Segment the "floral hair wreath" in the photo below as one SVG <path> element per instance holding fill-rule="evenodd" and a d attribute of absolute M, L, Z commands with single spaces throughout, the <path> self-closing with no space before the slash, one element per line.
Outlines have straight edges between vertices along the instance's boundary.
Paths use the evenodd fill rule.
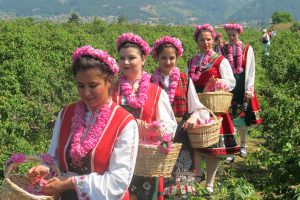
<path fill-rule="evenodd" d="M 243 28 L 240 24 L 236 23 L 227 23 L 229 24 L 224 24 L 223 27 L 225 30 L 238 30 L 240 34 L 241 33 L 243 32 Z"/>
<path fill-rule="evenodd" d="M 74 52 L 72 57 L 73 61 L 73 65 L 77 60 L 77 59 L 81 57 L 82 56 L 90 56 L 94 58 L 98 59 L 102 61 L 106 64 L 107 64 L 110 69 L 113 73 L 113 74 L 117 74 L 119 70 L 119 67 L 115 59 L 112 57 L 106 52 L 102 50 L 98 49 L 95 49 L 91 46 L 87 45 L 79 48 L 76 48 L 75 52 Z"/>
<path fill-rule="evenodd" d="M 150 52 L 150 48 L 147 42 L 140 37 L 139 35 L 131 33 L 123 33 L 117 38 L 116 43 L 117 49 L 119 49 L 119 48 L 123 43 L 127 42 L 134 43 L 140 46 L 143 53 L 146 57 Z"/>
<path fill-rule="evenodd" d="M 182 46 L 182 42 L 177 38 L 172 37 L 168 36 L 165 36 L 157 40 L 153 43 L 153 47 L 151 52 L 154 59 L 157 60 L 158 58 L 157 51 L 158 47 L 162 45 L 163 44 L 172 44 L 177 50 L 177 57 L 181 57 L 182 56 L 184 51 Z"/>
<path fill-rule="evenodd" d="M 197 42 L 197 37 L 200 31 L 203 30 L 207 30 L 211 32 L 213 39 L 216 37 L 216 33 L 213 27 L 209 24 L 201 24 L 203 25 L 198 25 L 195 30 L 194 33 L 194 38 Z"/>

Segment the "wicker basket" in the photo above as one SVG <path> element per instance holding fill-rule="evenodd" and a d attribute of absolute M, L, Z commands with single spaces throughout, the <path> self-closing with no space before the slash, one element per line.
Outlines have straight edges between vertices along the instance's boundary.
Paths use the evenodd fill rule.
<path fill-rule="evenodd" d="M 232 97 L 233 97 L 232 93 L 220 91 L 216 91 L 218 92 L 212 92 L 198 93 L 198 96 L 201 103 L 206 107 L 211 110 L 215 113 L 226 113 L 231 105 Z"/>
<path fill-rule="evenodd" d="M 192 148 L 205 148 L 215 144 L 218 143 L 219 139 L 220 131 L 222 120 L 222 118 L 220 117 L 218 118 L 210 111 L 212 115 L 214 118 L 214 122 L 213 124 L 203 125 L 199 125 L 192 129 L 187 129 L 190 142 Z"/>
<path fill-rule="evenodd" d="M 2 190 L 0 195 L 0 199 L 3 200 L 54 200 L 58 199 L 58 196 L 35 195 L 28 192 L 24 189 L 28 187 L 30 182 L 27 176 L 18 174 L 12 174 L 13 170 L 20 164 L 17 163 L 11 163 L 8 167 L 6 171 L 4 180 L 2 186 Z M 26 156 L 25 162 L 37 162 L 41 163 L 44 161 L 40 158 L 35 156 Z M 59 169 L 57 165 L 55 164 L 54 164 L 50 166 L 59 176 L 61 174 Z"/>
<path fill-rule="evenodd" d="M 159 147 L 155 146 L 147 146 L 140 144 L 139 145 L 134 174 L 139 176 L 152 177 L 157 177 L 161 176 L 166 177 L 171 177 L 171 174 L 181 148 L 182 144 L 178 143 L 173 143 L 172 150 L 168 154 L 164 154 L 160 152 Z"/>

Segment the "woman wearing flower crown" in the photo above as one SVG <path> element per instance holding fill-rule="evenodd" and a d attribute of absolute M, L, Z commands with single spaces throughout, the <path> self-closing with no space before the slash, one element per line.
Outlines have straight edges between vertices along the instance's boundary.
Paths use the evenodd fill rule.
<path fill-rule="evenodd" d="M 194 34 L 194 38 L 197 43 L 200 53 L 196 55 L 191 59 L 189 60 L 188 65 L 189 74 L 193 80 L 197 93 L 202 92 L 207 90 L 207 86 L 216 85 L 216 83 L 221 82 L 228 91 L 232 90 L 235 86 L 235 80 L 229 63 L 227 59 L 212 50 L 212 45 L 216 34 L 212 26 L 208 24 L 204 24 L 196 27 Z M 195 153 L 196 172 L 199 177 L 203 173 L 201 167 L 201 154 L 205 154 L 206 160 L 206 170 L 207 174 L 206 187 L 209 193 L 213 193 L 213 185 L 215 176 L 218 168 L 219 158 L 221 156 L 225 156 L 229 154 L 233 154 L 239 152 L 239 148 L 235 140 L 234 128 L 228 113 L 219 116 L 223 118 L 220 133 L 220 138 L 218 143 L 207 148 L 198 149 Z"/>
<path fill-rule="evenodd" d="M 116 39 L 116 44 L 119 55 L 119 62 L 121 74 L 113 90 L 113 100 L 123 107 L 135 116 L 138 124 L 140 137 L 160 137 L 160 133 L 154 132 L 152 124 L 153 122 L 157 122 L 163 126 L 165 133 L 172 133 L 172 137 L 174 135 L 177 125 L 175 117 L 170 104 L 168 96 L 165 91 L 150 82 L 150 75 L 145 72 L 143 68 L 146 58 L 150 51 L 150 48 L 147 43 L 138 35 L 131 33 L 124 33 Z M 134 176 L 130 187 L 131 199 L 163 199 L 163 178 L 150 178 L 138 176 Z"/>
<path fill-rule="evenodd" d="M 222 55 L 224 55 L 224 46 L 226 42 L 224 40 L 223 35 L 221 32 L 217 33 L 215 38 L 214 40 L 214 44 L 215 42 L 213 50 L 218 53 Z"/>
<path fill-rule="evenodd" d="M 255 71 L 255 59 L 253 49 L 250 45 L 242 43 L 239 39 L 239 35 L 243 32 L 243 28 L 240 24 L 234 23 L 224 24 L 223 26 L 228 36 L 229 42 L 225 45 L 224 50 L 224 55 L 229 61 L 230 65 L 232 69 L 237 82 L 236 86 L 232 92 L 233 96 L 232 105 L 230 111 L 231 118 L 233 119 L 233 123 L 236 128 L 240 133 L 241 141 L 241 149 L 240 153 L 241 157 L 246 157 L 247 153 L 246 148 L 246 139 L 248 131 L 248 128 L 251 124 L 256 125 L 261 123 L 262 121 L 258 114 L 260 109 L 254 89 Z M 225 163 L 230 163 L 234 161 L 234 157 L 231 156 L 226 159 Z"/>
<path fill-rule="evenodd" d="M 186 130 L 188 128 L 192 128 L 200 121 L 210 120 L 210 115 L 206 108 L 200 103 L 193 83 L 186 73 L 180 71 L 180 70 L 176 65 L 177 58 L 180 58 L 183 54 L 183 49 L 181 41 L 179 39 L 168 36 L 164 36 L 154 42 L 152 50 L 152 55 L 159 65 L 154 71 L 151 78 L 151 82 L 162 87 L 168 94 L 170 103 L 179 124 L 174 138 L 174 142 L 182 143 L 183 145 L 175 166 L 174 171 L 175 180 L 182 186 L 189 186 L 189 182 L 184 184 L 185 180 L 177 181 L 183 177 L 187 180 L 193 180 L 193 172 L 194 168 L 193 157 L 193 153 Z M 171 180 L 171 186 L 174 185 L 173 180 Z M 167 191 L 171 188 L 167 188 Z"/>
<path fill-rule="evenodd" d="M 109 200 L 116 199 L 131 199 L 127 190 L 131 181 L 136 159 L 138 146 L 138 129 L 137 124 L 133 116 L 123 108 L 114 103 L 109 95 L 109 88 L 111 87 L 114 75 L 118 73 L 119 66 L 114 59 L 104 51 L 89 46 L 85 46 L 76 49 L 73 55 L 73 61 L 72 70 L 75 77 L 76 85 L 80 100 L 63 108 L 59 113 L 54 129 L 51 144 L 48 153 L 56 158 L 61 170 L 67 174 L 63 177 L 51 178 L 44 187 L 44 192 L 48 194 L 61 194 L 61 198 L 66 200 L 73 199 L 105 199 Z M 33 167 L 29 171 L 29 177 L 33 178 L 38 175 L 43 174 L 45 175 L 49 173 L 47 167 L 41 165 Z"/>

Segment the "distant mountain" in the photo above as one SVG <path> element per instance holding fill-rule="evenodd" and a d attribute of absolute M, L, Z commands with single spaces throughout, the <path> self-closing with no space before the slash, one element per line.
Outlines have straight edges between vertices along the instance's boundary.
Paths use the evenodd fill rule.
<path fill-rule="evenodd" d="M 213 24 L 219 24 L 230 21 L 247 22 L 262 22 L 266 23 L 270 20 L 272 13 L 276 10 L 281 10 L 290 12 L 298 21 L 300 18 L 300 0 L 263 0 L 265 1 L 257 0 L 178 0 L 128 0 L 124 1 L 118 0 L 0 0 L 0 13 L 8 13 L 17 16 L 52 16 L 65 14 L 69 15 L 73 11 L 78 12 L 80 16 L 98 16 L 102 17 L 113 16 L 126 16 L 128 20 L 136 20 L 147 21 L 151 20 L 160 23 L 170 23 L 181 24 L 202 23 L 207 22 Z"/>
<path fill-rule="evenodd" d="M 283 0 L 285 1 L 279 0 L 254 0 L 245 6 L 239 9 L 228 18 L 230 20 L 245 21 L 249 22 L 254 21 L 262 22 L 266 21 L 271 18 L 272 14 L 277 10 L 284 11 L 291 13 L 295 19 L 295 20 L 299 21 L 300 19 L 300 1 L 298 0 Z"/>

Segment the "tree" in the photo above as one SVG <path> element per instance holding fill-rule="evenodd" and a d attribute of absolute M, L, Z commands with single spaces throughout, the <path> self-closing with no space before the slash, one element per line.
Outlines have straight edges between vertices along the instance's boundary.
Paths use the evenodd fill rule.
<path fill-rule="evenodd" d="M 300 31 L 300 22 L 294 22 L 291 28 L 291 31 L 295 32 Z"/>
<path fill-rule="evenodd" d="M 285 23 L 292 22 L 293 20 L 293 18 L 291 14 L 287 12 L 281 11 L 275 11 L 272 16 L 272 22 L 275 24 L 281 23 Z"/>
<path fill-rule="evenodd" d="M 123 15 L 122 15 L 118 17 L 118 24 L 122 24 L 127 23 L 127 17 Z"/>
<path fill-rule="evenodd" d="M 78 24 L 80 21 L 80 17 L 78 13 L 74 12 L 72 12 L 69 18 L 68 22 L 73 23 L 74 23 Z"/>

